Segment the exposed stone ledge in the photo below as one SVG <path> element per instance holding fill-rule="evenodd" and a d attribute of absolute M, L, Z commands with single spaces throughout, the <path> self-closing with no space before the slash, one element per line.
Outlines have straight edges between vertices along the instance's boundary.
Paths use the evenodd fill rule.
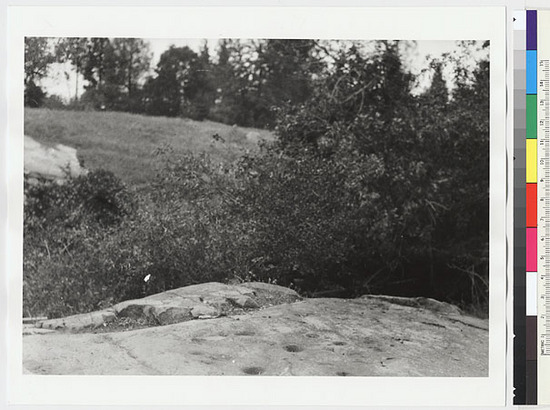
<path fill-rule="evenodd" d="M 61 318 L 41 321 L 36 324 L 38 328 L 58 330 L 77 331 L 92 330 L 111 325 L 123 318 L 127 318 L 145 325 L 167 325 L 195 319 L 207 319 L 226 315 L 237 311 L 252 310 L 284 303 L 292 303 L 302 298 L 294 291 L 277 285 L 261 283 L 244 283 L 240 285 L 230 285 L 214 282 L 188 286 L 164 292 L 140 299 L 125 301 L 103 310 Z"/>

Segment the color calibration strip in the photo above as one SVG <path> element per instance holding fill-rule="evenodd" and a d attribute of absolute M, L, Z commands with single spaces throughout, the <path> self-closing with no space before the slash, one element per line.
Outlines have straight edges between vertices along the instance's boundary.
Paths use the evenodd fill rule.
<path fill-rule="evenodd" d="M 537 171 L 538 167 L 537 154 L 537 16 L 537 10 L 527 10 L 526 15 L 526 148 L 526 275 L 525 279 L 526 293 L 525 349 L 526 359 L 526 404 L 537 404 L 537 291 L 536 287 L 537 279 L 537 245 L 538 241 L 537 228 Z"/>
<path fill-rule="evenodd" d="M 514 405 L 526 405 L 526 356 L 525 352 L 526 340 L 526 308 L 525 304 L 526 298 L 525 278 L 526 274 L 526 142 L 526 16 L 525 10 L 516 10 L 513 15 L 514 81 L 514 228 L 514 299 L 513 307 L 514 311 L 514 356 L 513 360 L 514 366 Z"/>
<path fill-rule="evenodd" d="M 550 405 L 550 10 L 514 11 L 514 228 L 514 405 Z"/>
<path fill-rule="evenodd" d="M 535 81 L 536 93 L 536 117 L 534 121 L 537 128 L 538 150 L 538 190 L 537 194 L 538 212 L 538 267 L 533 286 L 534 306 L 536 318 L 536 342 L 535 346 L 538 384 L 537 405 L 550 405 L 550 70 L 550 10 L 537 10 L 536 15 L 536 23 L 537 39 L 535 44 L 536 54 L 536 77 Z"/>

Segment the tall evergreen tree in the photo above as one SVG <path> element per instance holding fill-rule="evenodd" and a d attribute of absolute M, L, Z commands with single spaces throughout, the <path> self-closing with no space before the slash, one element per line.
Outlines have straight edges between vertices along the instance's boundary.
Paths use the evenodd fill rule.
<path fill-rule="evenodd" d="M 193 83 L 193 73 L 195 69 L 198 57 L 196 53 L 187 46 L 181 47 L 176 47 L 172 46 L 162 54 L 156 68 L 156 77 L 149 78 L 146 83 L 145 88 L 147 112 L 154 115 L 178 116 L 182 114 L 187 103 L 195 96 L 198 91 L 197 85 Z"/>

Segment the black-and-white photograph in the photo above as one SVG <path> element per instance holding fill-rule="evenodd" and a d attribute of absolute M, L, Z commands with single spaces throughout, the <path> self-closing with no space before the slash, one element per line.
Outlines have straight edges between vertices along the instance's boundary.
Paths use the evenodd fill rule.
<path fill-rule="evenodd" d="M 24 120 L 23 369 L 25 374 L 54 375 L 378 376 L 487 377 L 489 365 L 489 41 L 267 39 L 263 38 L 173 39 L 76 37 L 25 37 Z"/>

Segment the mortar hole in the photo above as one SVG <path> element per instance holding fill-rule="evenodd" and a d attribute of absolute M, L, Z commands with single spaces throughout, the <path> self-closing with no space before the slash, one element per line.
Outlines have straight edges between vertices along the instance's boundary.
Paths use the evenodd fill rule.
<path fill-rule="evenodd" d="M 248 375 L 261 375 L 264 371 L 265 370 L 261 367 L 256 367 L 252 366 L 254 367 L 247 367 L 242 369 L 243 373 L 247 374 Z"/>
<path fill-rule="evenodd" d="M 295 345 L 288 345 L 284 346 L 284 349 L 289 352 L 300 352 L 304 350 L 301 346 Z"/>

